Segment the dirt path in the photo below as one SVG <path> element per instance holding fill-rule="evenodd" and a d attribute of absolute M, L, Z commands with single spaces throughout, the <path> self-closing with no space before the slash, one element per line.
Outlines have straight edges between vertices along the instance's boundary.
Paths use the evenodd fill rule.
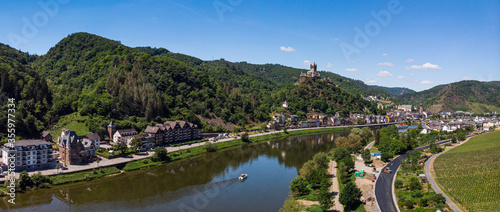
<path fill-rule="evenodd" d="M 332 184 L 331 191 L 333 196 L 334 194 L 334 201 L 333 199 L 334 204 L 330 211 L 336 211 L 341 212 L 343 211 L 343 207 L 341 203 L 339 201 L 339 187 L 338 180 L 336 174 L 336 162 L 332 160 L 331 159 L 329 166 L 328 172 L 332 175 Z"/>
<path fill-rule="evenodd" d="M 355 181 L 356 185 L 361 189 L 362 195 L 361 200 L 365 203 L 364 207 L 367 212 L 374 211 L 379 211 L 377 205 L 376 206 L 376 201 L 374 193 L 374 182 L 372 182 L 373 178 L 373 175 L 372 168 L 365 165 L 363 160 L 360 157 L 356 157 L 355 164 L 355 169 L 358 170 L 364 170 L 365 172 L 365 176 L 363 177 L 357 177 Z M 377 178 L 378 177 L 378 173 L 376 173 Z"/>

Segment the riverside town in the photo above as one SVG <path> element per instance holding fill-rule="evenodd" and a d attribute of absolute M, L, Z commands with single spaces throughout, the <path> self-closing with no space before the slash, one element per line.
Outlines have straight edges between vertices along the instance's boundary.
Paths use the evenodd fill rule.
<path fill-rule="evenodd" d="M 498 70 L 500 23 L 500 4 L 494 1 L 366 1 L 189 1 L 120 1 L 101 4 L 91 1 L 42 0 L 38 2 L 3 2 L 0 35 L 0 205 L 0 211 L 157 211 L 324 212 L 392 212 L 497 211 L 500 206 L 500 78 Z"/>

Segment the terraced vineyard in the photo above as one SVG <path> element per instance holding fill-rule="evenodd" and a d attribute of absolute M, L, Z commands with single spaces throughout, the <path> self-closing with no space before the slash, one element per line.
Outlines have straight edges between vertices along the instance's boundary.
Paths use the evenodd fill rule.
<path fill-rule="evenodd" d="M 449 197 L 454 199 L 455 202 L 460 204 L 468 210 L 473 211 L 500 211 L 500 130 L 487 134 L 476 136 L 466 143 L 448 151 L 437 158 L 434 163 L 434 168 L 438 182 Z"/>

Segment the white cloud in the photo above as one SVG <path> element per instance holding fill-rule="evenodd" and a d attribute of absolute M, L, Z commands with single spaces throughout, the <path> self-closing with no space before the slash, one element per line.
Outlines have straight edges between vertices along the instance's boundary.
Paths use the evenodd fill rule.
<path fill-rule="evenodd" d="M 295 50 L 295 49 L 291 47 L 286 47 L 282 46 L 280 47 L 281 51 L 290 52 L 296 51 Z"/>
<path fill-rule="evenodd" d="M 376 81 L 368 78 L 364 79 L 366 80 L 362 80 L 366 83 L 370 83 L 371 84 L 376 83 Z"/>
<path fill-rule="evenodd" d="M 414 59 L 407 59 L 406 61 L 407 63 L 414 62 Z"/>
<path fill-rule="evenodd" d="M 427 80 L 423 80 L 425 81 L 421 81 L 420 84 L 432 84 L 432 82 Z"/>
<path fill-rule="evenodd" d="M 358 71 L 357 69 L 353 68 L 346 68 L 345 71 L 353 72 Z"/>
<path fill-rule="evenodd" d="M 399 79 L 404 79 L 406 77 L 402 76 L 398 76 Z"/>
<path fill-rule="evenodd" d="M 440 69 L 442 68 L 438 66 L 440 65 L 432 64 L 427 62 L 422 65 L 413 65 L 408 68 L 411 69 Z"/>
<path fill-rule="evenodd" d="M 305 65 L 306 66 L 311 64 L 312 63 L 308 60 L 304 60 L 303 65 Z"/>
<path fill-rule="evenodd" d="M 381 66 L 394 66 L 394 64 L 390 62 L 382 62 L 384 63 L 379 63 L 376 65 Z"/>
<path fill-rule="evenodd" d="M 387 56 L 388 54 L 387 53 L 383 53 L 382 56 Z"/>
<path fill-rule="evenodd" d="M 392 76 L 394 75 L 387 71 L 381 71 L 376 75 L 379 76 L 384 77 L 388 76 Z"/>
<path fill-rule="evenodd" d="M 333 67 L 333 64 L 329 63 L 325 66 L 328 68 Z"/>

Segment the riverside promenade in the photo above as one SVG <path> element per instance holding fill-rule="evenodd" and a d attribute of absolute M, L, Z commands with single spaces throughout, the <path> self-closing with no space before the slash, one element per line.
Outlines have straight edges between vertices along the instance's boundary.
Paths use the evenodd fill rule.
<path fill-rule="evenodd" d="M 77 165 L 68 165 L 66 170 L 59 169 L 59 170 L 54 169 L 40 170 L 29 171 L 28 173 L 32 175 L 39 172 L 43 175 L 47 175 L 47 176 L 60 174 L 64 174 L 83 171 L 90 170 L 97 168 L 114 166 L 150 157 L 155 154 L 152 152 L 142 152 L 137 154 L 125 157 L 121 157 L 110 159 L 105 158 L 100 156 L 96 156 L 100 159 L 99 165 L 97 162 L 92 162 L 87 164 Z M 354 125 L 342 126 L 334 126 L 322 127 L 308 128 L 288 129 L 289 132 L 296 131 L 318 129 L 338 128 L 355 127 L 361 127 L 382 126 L 391 125 L 397 123 L 385 123 L 381 124 Z M 201 146 L 210 141 L 206 141 L 189 145 L 188 144 L 177 147 L 165 147 L 168 153 L 177 151 L 196 147 Z M 255 137 L 266 135 L 274 134 L 283 132 L 283 130 L 276 130 L 268 132 L 252 134 L 249 135 L 250 138 Z M 231 141 L 236 140 L 241 138 L 225 138 L 217 141 L 217 143 Z M 3 182 L 7 179 L 5 178 L 0 178 L 0 182 Z"/>

